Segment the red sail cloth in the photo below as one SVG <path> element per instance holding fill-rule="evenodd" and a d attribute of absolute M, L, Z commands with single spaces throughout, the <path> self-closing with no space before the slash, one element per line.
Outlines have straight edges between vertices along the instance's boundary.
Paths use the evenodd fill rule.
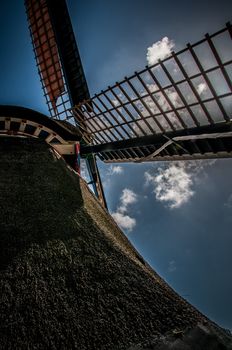
<path fill-rule="evenodd" d="M 54 33 L 52 26 L 51 20 L 49 14 L 46 0 L 27 0 L 26 3 L 27 11 L 36 57 L 44 87 L 54 110 L 56 111 L 56 104 L 57 100 L 65 90 L 65 87 L 59 55 Z"/>

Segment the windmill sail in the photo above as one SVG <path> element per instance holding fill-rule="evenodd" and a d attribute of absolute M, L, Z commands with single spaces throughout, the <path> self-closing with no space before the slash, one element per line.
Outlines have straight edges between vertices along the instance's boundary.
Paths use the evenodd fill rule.
<path fill-rule="evenodd" d="M 65 86 L 57 45 L 55 40 L 55 36 L 50 17 L 47 4 L 45 0 L 38 1 L 28 0 L 26 2 L 28 16 L 35 54 L 36 55 L 38 67 L 45 95 L 47 97 L 52 109 L 57 113 L 57 108 L 56 106 L 58 98 L 65 92 Z"/>
<path fill-rule="evenodd" d="M 85 120 L 78 120 L 73 117 L 72 108 L 76 105 L 90 97 L 86 81 L 74 35 L 67 7 L 65 0 L 26 0 L 25 4 L 34 51 L 45 97 L 51 117 L 62 121 L 66 120 L 73 124 L 81 130 L 86 129 Z M 106 207 L 106 202 L 102 188 L 101 181 L 94 155 L 90 155 L 86 161 L 90 173 L 91 183 L 95 193 L 99 198 L 104 207 Z M 85 144 L 83 138 L 80 143 Z"/>
<path fill-rule="evenodd" d="M 142 70 L 90 98 L 89 93 L 66 4 L 64 0 L 27 0 L 26 4 L 35 53 L 44 90 L 51 116 L 57 119 L 67 120 L 77 126 L 82 134 L 82 140 L 81 155 L 90 159 L 95 154 L 102 160 L 106 162 L 137 162 L 163 160 L 198 159 L 205 158 L 232 157 L 232 128 L 231 124 L 232 112 L 232 47 L 231 43 L 232 33 L 232 25 L 228 22 L 226 27 L 211 35 L 207 34 L 203 39 L 192 45 L 188 44 L 186 48 Z M 92 177 L 96 179 L 97 169 Z M 90 167 L 94 167 L 94 159 Z"/>
<path fill-rule="evenodd" d="M 215 158 L 232 156 L 232 40 L 232 27 L 229 23 L 221 30 L 211 35 L 207 34 L 202 40 L 185 48 L 177 53 L 173 52 L 170 56 L 140 71 L 90 98 L 88 89 L 65 0 L 26 0 L 26 7 L 35 54 L 44 92 L 51 117 L 74 124 L 81 132 L 81 156 L 86 159 L 90 175 L 90 180 L 95 192 L 106 208 L 106 203 L 95 158 L 97 156 L 105 162 L 135 162 Z"/>
<path fill-rule="evenodd" d="M 27 0 L 25 2 L 30 31 L 35 55 L 43 89 L 46 99 L 51 117 L 62 120 L 64 119 L 68 120 L 72 118 L 72 114 L 69 109 L 84 100 L 89 98 L 89 93 L 80 57 L 76 43 L 67 7 L 65 0 Z M 74 120 L 70 121 L 75 124 Z"/>
<path fill-rule="evenodd" d="M 75 118 L 86 125 L 85 133 L 87 142 L 91 138 L 90 144 L 82 148 L 82 155 L 95 152 L 104 162 L 122 162 L 191 159 L 225 157 L 232 157 L 232 84 L 231 80 L 232 74 L 232 29 L 231 24 L 227 23 L 226 27 L 212 35 L 207 35 L 200 41 L 192 45 L 188 44 L 186 48 L 177 53 L 172 53 L 170 57 L 158 62 L 152 66 L 148 66 L 143 70 L 95 95 L 91 100 L 85 101 L 74 108 Z M 93 108 L 89 110 L 90 103 Z"/>

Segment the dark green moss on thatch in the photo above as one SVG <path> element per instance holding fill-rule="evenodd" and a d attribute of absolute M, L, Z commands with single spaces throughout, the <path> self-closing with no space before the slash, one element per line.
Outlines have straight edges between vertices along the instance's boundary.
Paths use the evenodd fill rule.
<path fill-rule="evenodd" d="M 46 144 L 32 139 L 0 138 L 0 315 L 0 349 L 114 349 L 127 349 L 130 345 L 147 339 L 153 334 L 162 334 L 173 329 L 181 329 L 195 326 L 198 321 L 207 321 L 202 315 L 174 292 L 141 258 L 108 215 L 89 192 L 84 182 L 79 180 L 78 176 L 68 168 L 62 159 L 58 159 Z"/>

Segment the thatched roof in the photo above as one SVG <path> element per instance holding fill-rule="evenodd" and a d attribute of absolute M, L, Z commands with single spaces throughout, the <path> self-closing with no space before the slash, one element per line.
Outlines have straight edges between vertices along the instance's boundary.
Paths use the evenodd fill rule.
<path fill-rule="evenodd" d="M 116 349 L 127 349 L 130 345 L 140 341 L 144 341 L 152 335 L 163 334 L 168 331 L 193 327 L 199 322 L 208 322 L 201 314 L 178 295 L 146 264 L 112 220 L 89 191 L 86 185 L 66 164 L 62 159 L 58 159 L 47 145 L 36 139 L 1 137 L 0 142 L 0 319 L 0 349 L 7 349 Z"/>

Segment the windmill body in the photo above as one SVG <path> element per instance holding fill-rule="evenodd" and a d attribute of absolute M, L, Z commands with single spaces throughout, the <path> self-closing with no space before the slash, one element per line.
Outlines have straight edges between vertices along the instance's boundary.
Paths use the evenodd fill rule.
<path fill-rule="evenodd" d="M 86 183 L 66 163 L 56 150 L 39 138 L 2 136 L 0 145 L 1 177 L 0 206 L 2 215 L 5 219 L 0 221 L 0 238 L 2 243 L 0 247 L 0 310 L 0 336 L 2 349 L 46 349 L 128 349 L 130 345 L 145 341 L 156 335 L 160 337 L 168 331 L 192 329 L 199 323 L 217 329 L 208 319 L 172 290 L 150 267 L 137 252 L 106 211 L 89 190 Z"/>
<path fill-rule="evenodd" d="M 152 335 L 163 336 L 166 332 L 181 331 L 196 327 L 199 322 L 220 332 L 219 328 L 177 294 L 154 272 L 133 247 L 109 215 L 96 159 L 110 163 L 219 158 L 232 156 L 232 126 L 231 122 L 232 104 L 232 84 L 228 69 L 232 64 L 232 58 L 222 59 L 213 40 L 225 36 L 231 46 L 232 28 L 230 22 L 221 30 L 184 49 L 168 58 L 138 72 L 91 98 L 88 89 L 65 0 L 27 0 L 25 3 L 36 60 L 49 111 L 51 117 L 20 107 L 4 106 L 0 107 L 0 147 L 2 188 L 0 200 L 1 210 L 5 219 L 1 222 L 0 233 L 3 244 L 1 250 L 1 320 L 0 335 L 4 349 L 13 349 L 16 343 L 18 349 L 30 348 L 99 349 L 129 349 L 130 345 L 147 340 Z M 214 65 L 209 67 L 196 54 L 195 48 L 206 43 L 214 56 Z M 80 158 L 85 159 L 97 200 L 80 177 Z M 187 67 L 186 54 L 190 54 L 197 68 L 195 72 Z M 216 72 L 220 77 L 224 90 L 210 78 Z M 204 79 L 204 94 L 195 83 L 196 79 Z M 170 71 L 169 63 L 174 63 L 177 71 Z"/>

